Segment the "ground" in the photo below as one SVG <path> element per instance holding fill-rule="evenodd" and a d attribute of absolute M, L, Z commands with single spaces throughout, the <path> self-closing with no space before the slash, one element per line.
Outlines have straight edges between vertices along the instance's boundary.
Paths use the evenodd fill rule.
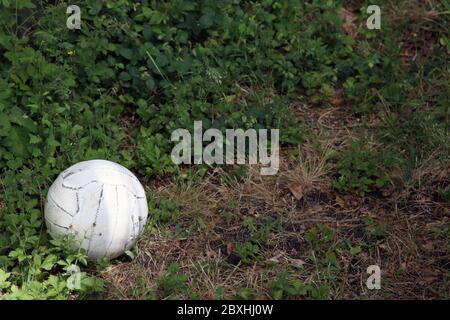
<path fill-rule="evenodd" d="M 248 167 L 243 173 L 216 168 L 207 172 L 205 179 L 197 180 L 195 175 L 148 182 L 148 189 L 160 198 L 178 204 L 176 221 L 152 228 L 152 232 L 139 241 L 133 261 L 115 262 L 99 274 L 108 286 L 107 297 L 120 299 L 173 298 L 195 297 L 204 299 L 229 298 L 299 298 L 304 297 L 348 299 L 446 299 L 450 296 L 449 259 L 450 206 L 435 190 L 448 188 L 450 182 L 448 170 L 436 170 L 432 167 L 416 169 L 413 175 L 427 176 L 428 180 L 419 186 L 408 186 L 396 192 L 389 191 L 363 196 L 337 193 L 333 187 L 333 169 L 327 162 L 328 157 L 348 139 L 361 134 L 358 124 L 346 107 L 312 108 L 305 105 L 294 105 L 297 114 L 307 118 L 305 125 L 311 129 L 313 137 L 295 150 L 284 150 L 280 173 L 275 177 L 262 177 L 257 167 Z M 382 290 L 369 290 L 365 284 L 369 275 L 365 270 L 371 265 L 381 266 Z M 293 289 L 296 281 L 313 286 L 308 292 L 305 284 L 297 291 Z M 177 266 L 173 273 L 167 272 L 168 266 L 173 264 Z M 245 249 L 239 250 L 239 246 L 248 245 Z"/>
<path fill-rule="evenodd" d="M 186 299 L 450 299 L 450 4 L 448 0 L 345 0 L 327 1 L 141 0 L 80 0 L 81 30 L 67 29 L 66 1 L 0 0 L 0 299 Z M 115 260 L 89 261 L 82 250 L 73 250 L 69 239 L 51 239 L 44 225 L 44 206 L 48 188 L 61 172 L 77 162 L 102 158 L 121 164 L 135 173 L 146 189 L 150 210 L 148 225 L 134 248 Z M 192 130 L 194 121 L 203 121 L 204 128 L 280 129 L 280 170 L 275 176 L 262 176 L 258 166 L 237 166 L 175 165 L 170 158 L 172 147 L 171 135 L 177 128 Z M 381 6 L 381 30 L 367 29 L 368 6 Z M 381 289 L 368 289 L 369 266 L 381 269 Z M 72 284 L 80 276 L 80 287 Z"/>

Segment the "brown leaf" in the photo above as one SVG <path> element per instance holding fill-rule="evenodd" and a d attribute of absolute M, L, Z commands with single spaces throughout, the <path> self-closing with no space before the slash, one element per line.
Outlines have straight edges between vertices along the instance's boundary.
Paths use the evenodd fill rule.
<path fill-rule="evenodd" d="M 288 187 L 290 191 L 297 200 L 299 200 L 303 197 L 304 193 L 303 193 L 304 191 L 302 185 L 297 183 L 291 183 L 293 184 L 289 184 Z"/>
<path fill-rule="evenodd" d="M 345 202 L 342 198 L 337 195 L 335 197 L 335 201 L 338 206 L 342 208 L 345 206 Z"/>
<path fill-rule="evenodd" d="M 330 98 L 330 102 L 333 106 L 338 107 L 342 106 L 344 103 L 344 98 L 341 90 L 339 90 L 334 93 L 334 95 Z"/>
<path fill-rule="evenodd" d="M 428 277 L 424 277 L 423 280 L 425 283 L 430 284 L 438 280 L 438 278 L 433 276 L 426 276 Z"/>
<path fill-rule="evenodd" d="M 304 267 L 302 266 L 305 265 L 306 262 L 304 260 L 300 259 L 290 259 L 291 262 L 293 266 L 297 267 L 298 268 Z"/>
<path fill-rule="evenodd" d="M 226 246 L 227 250 L 227 254 L 230 255 L 234 252 L 235 248 L 235 244 L 231 242 L 227 242 Z"/>
<path fill-rule="evenodd" d="M 408 270 L 406 262 L 401 262 L 400 267 L 401 270 L 403 271 L 407 271 Z"/>
<path fill-rule="evenodd" d="M 422 277 L 421 282 L 424 283 L 430 284 L 439 280 L 440 273 L 436 270 L 430 269 L 424 269 L 422 273 Z"/>
<path fill-rule="evenodd" d="M 422 246 L 422 248 L 426 250 L 427 251 L 432 251 L 434 247 L 434 245 L 432 241 L 429 241 L 425 242 Z"/>
<path fill-rule="evenodd" d="M 215 258 L 217 254 L 216 253 L 215 251 L 211 250 L 207 250 L 206 254 L 208 258 Z"/>
<path fill-rule="evenodd" d="M 355 24 L 356 19 L 356 15 L 352 12 L 344 8 L 341 9 L 340 15 L 344 22 L 343 28 L 347 34 L 353 37 L 356 37 L 357 33 L 357 31 L 356 33 L 357 28 Z"/>
<path fill-rule="evenodd" d="M 270 262 L 274 263 L 278 263 L 280 262 L 280 258 L 284 255 L 281 254 L 277 254 L 279 255 L 273 257 L 268 260 Z"/>

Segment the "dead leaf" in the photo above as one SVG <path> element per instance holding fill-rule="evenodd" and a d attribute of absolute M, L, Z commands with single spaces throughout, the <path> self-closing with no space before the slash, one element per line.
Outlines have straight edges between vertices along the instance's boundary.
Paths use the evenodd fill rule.
<path fill-rule="evenodd" d="M 226 246 L 227 250 L 227 254 L 230 255 L 234 252 L 235 248 L 235 244 L 231 242 L 227 242 Z"/>
<path fill-rule="evenodd" d="M 341 18 L 343 19 L 344 23 L 343 27 L 346 33 L 352 37 L 355 38 L 357 34 L 357 28 L 355 24 L 356 19 L 356 15 L 352 12 L 344 8 L 342 8 L 340 14 Z"/>
<path fill-rule="evenodd" d="M 342 198 L 337 195 L 335 197 L 335 201 L 338 206 L 342 208 L 345 206 L 345 202 Z"/>
<path fill-rule="evenodd" d="M 433 276 L 427 276 L 429 277 L 425 277 L 424 276 L 423 281 L 426 283 L 430 284 L 438 280 L 438 278 Z"/>
<path fill-rule="evenodd" d="M 208 258 L 215 258 L 217 254 L 216 253 L 215 251 L 211 250 L 207 250 L 206 254 Z"/>
<path fill-rule="evenodd" d="M 434 245 L 432 241 L 429 241 L 425 242 L 422 246 L 422 248 L 426 250 L 427 251 L 432 251 L 434 249 Z"/>
<path fill-rule="evenodd" d="M 330 102 L 333 106 L 338 107 L 342 106 L 344 103 L 344 98 L 341 90 L 339 90 L 334 93 L 334 95 L 330 98 Z"/>
<path fill-rule="evenodd" d="M 430 284 L 437 281 L 439 278 L 440 273 L 438 271 L 431 269 L 425 269 L 422 274 L 422 281 L 420 282 Z"/>
<path fill-rule="evenodd" d="M 302 185 L 297 183 L 291 183 L 293 184 L 289 184 L 288 187 L 290 191 L 297 200 L 299 200 L 303 197 L 304 193 L 304 191 Z"/>
<path fill-rule="evenodd" d="M 283 256 L 282 254 L 278 254 L 278 255 L 273 257 L 267 260 L 270 262 L 277 263 L 281 262 L 280 261 L 279 259 Z"/>
<path fill-rule="evenodd" d="M 290 259 L 291 262 L 293 266 L 297 267 L 298 268 L 302 268 L 305 264 L 306 262 L 304 260 L 298 259 Z"/>
<path fill-rule="evenodd" d="M 404 271 L 407 271 L 408 270 L 406 262 L 402 262 L 400 265 L 400 269 Z"/>

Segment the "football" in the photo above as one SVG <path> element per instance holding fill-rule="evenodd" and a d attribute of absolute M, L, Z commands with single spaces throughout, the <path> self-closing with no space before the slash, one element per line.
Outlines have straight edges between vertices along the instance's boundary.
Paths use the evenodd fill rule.
<path fill-rule="evenodd" d="M 117 257 L 133 246 L 139 236 L 142 232 L 148 217 L 148 206 L 144 188 L 134 174 L 121 165 L 105 160 L 93 160 L 78 163 L 61 173 L 49 189 L 45 205 L 45 220 L 48 231 L 53 238 L 57 238 L 69 235 L 73 237 L 75 246 L 83 249 L 88 258 L 94 260 L 106 257 L 110 259 Z"/>

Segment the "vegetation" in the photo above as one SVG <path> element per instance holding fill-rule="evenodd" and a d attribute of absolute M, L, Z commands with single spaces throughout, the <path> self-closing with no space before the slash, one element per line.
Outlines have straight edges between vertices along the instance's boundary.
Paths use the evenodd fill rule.
<path fill-rule="evenodd" d="M 10 299 L 127 298 L 150 299 L 179 298 L 268 298 L 279 299 L 380 298 L 450 298 L 449 197 L 450 1 L 376 1 L 382 8 L 382 30 L 366 29 L 367 7 L 372 1 L 303 1 L 173 0 L 169 1 L 81 0 L 76 3 L 82 9 L 82 30 L 69 30 L 66 25 L 68 1 L 0 0 L 0 299 Z M 88 262 L 82 252 L 72 252 L 68 240 L 50 240 L 43 223 L 43 204 L 48 187 L 60 172 L 75 162 L 100 158 L 115 161 L 136 172 L 148 192 L 151 221 L 134 251 L 114 261 Z M 176 167 L 170 159 L 170 133 L 177 128 L 193 129 L 193 120 L 202 120 L 204 128 L 280 128 L 282 145 L 281 170 L 276 177 L 260 177 L 252 167 Z M 379 264 L 383 271 L 383 290 L 374 292 L 360 286 L 368 265 Z M 81 267 L 81 289 L 70 286 L 73 266 Z"/>

